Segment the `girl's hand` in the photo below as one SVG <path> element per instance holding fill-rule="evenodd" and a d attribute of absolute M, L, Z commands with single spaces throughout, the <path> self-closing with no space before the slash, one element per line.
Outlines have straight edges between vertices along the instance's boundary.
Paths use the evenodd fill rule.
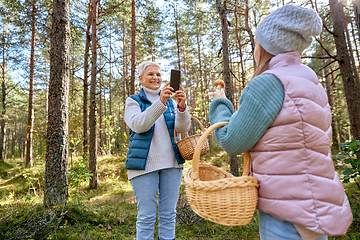
<path fill-rule="evenodd" d="M 217 91 L 213 92 L 213 100 L 217 99 L 218 98 L 226 98 L 225 93 L 222 89 L 221 91 Z"/>
<path fill-rule="evenodd" d="M 174 97 L 177 99 L 177 103 L 180 108 L 184 109 L 186 106 L 186 95 L 181 85 L 180 88 L 177 92 L 176 90 Z"/>
<path fill-rule="evenodd" d="M 166 105 L 167 100 L 170 98 L 173 93 L 172 90 L 174 89 L 168 85 L 171 83 L 169 82 L 167 83 L 166 83 L 164 87 L 162 89 L 160 93 L 160 99 L 163 104 Z"/>

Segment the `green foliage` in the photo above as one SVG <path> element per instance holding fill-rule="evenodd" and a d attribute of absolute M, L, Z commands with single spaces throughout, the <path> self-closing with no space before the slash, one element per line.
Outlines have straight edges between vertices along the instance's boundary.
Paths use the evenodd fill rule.
<path fill-rule="evenodd" d="M 82 166 L 75 170 L 70 170 L 69 173 L 69 184 L 71 188 L 77 188 L 81 186 L 81 184 L 87 182 L 91 177 L 93 175 L 90 170 L 87 169 Z"/>
<path fill-rule="evenodd" d="M 345 168 L 343 172 L 344 176 L 342 179 L 343 179 L 344 183 L 348 183 L 351 180 L 356 180 L 360 175 L 360 162 L 359 155 L 360 145 L 360 141 L 355 139 L 354 138 L 351 142 L 347 143 L 340 143 L 340 147 L 342 148 L 342 152 L 338 157 L 338 159 L 344 159 L 344 163 L 349 165 L 348 166 L 350 167 Z"/>
<path fill-rule="evenodd" d="M 114 157 L 104 157 L 98 159 L 99 166 L 98 170 L 100 187 L 91 192 L 83 187 L 88 176 L 83 158 L 74 159 L 74 164 L 69 192 L 78 194 L 78 201 L 71 201 L 66 205 L 45 209 L 42 204 L 42 194 L 39 187 L 35 189 L 39 196 L 33 196 L 31 202 L 24 198 L 28 194 L 30 181 L 36 186 L 38 182 L 42 181 L 44 165 L 29 170 L 17 167 L 24 163 L 20 160 L 15 160 L 6 164 L 0 164 L 0 172 L 6 170 L 8 174 L 7 179 L 0 179 L 0 191 L 5 191 L 0 197 L 0 239 L 91 239 L 101 239 L 132 240 L 136 231 L 136 218 L 137 214 L 136 205 L 130 184 L 127 180 L 126 171 L 124 170 L 125 154 Z M 220 225 L 204 219 L 195 214 L 190 207 L 186 199 L 186 195 L 183 184 L 181 187 L 177 209 L 176 239 L 183 240 L 197 240 L 250 239 L 254 240 L 259 239 L 258 228 L 258 214 L 256 211 L 252 222 L 244 226 L 230 227 Z M 360 237 L 360 191 L 354 182 L 345 185 L 352 209 L 354 220 L 346 235 L 341 237 L 336 237 L 337 240 L 346 239 L 356 239 Z M 227 155 L 217 145 L 213 143 L 210 156 L 207 155 L 201 159 L 208 164 L 218 164 L 220 168 L 228 169 Z M 191 161 L 185 162 L 185 168 L 190 167 Z M 157 228 L 154 235 L 157 237 Z"/>
<path fill-rule="evenodd" d="M 350 183 L 345 185 L 347 196 L 349 200 L 352 211 L 353 216 L 353 220 L 352 223 L 349 228 L 346 235 L 341 238 L 342 239 L 350 240 L 355 239 L 360 239 L 360 189 L 356 183 Z"/>
<path fill-rule="evenodd" d="M 78 202 L 84 199 L 82 195 L 79 193 L 79 189 L 83 183 L 85 183 L 89 181 L 93 174 L 92 175 L 91 171 L 85 168 L 83 163 L 81 162 L 77 162 L 77 166 L 76 166 L 75 170 L 70 170 L 69 172 L 68 179 L 70 188 L 76 189 L 75 193 L 71 193 L 70 195 L 72 200 Z M 85 199 L 89 200 L 93 197 L 91 194 Z"/>

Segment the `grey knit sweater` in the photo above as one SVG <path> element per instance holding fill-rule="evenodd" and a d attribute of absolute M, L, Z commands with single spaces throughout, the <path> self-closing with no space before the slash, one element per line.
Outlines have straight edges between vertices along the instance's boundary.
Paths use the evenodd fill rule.
<path fill-rule="evenodd" d="M 148 99 L 153 104 L 142 113 L 138 102 L 131 98 L 127 98 L 125 106 L 124 119 L 127 126 L 137 133 L 142 133 L 148 131 L 155 123 L 155 128 L 153 137 L 151 143 L 146 165 L 145 170 L 128 170 L 128 180 L 143 174 L 162 169 L 175 167 L 177 168 L 182 167 L 177 164 L 171 142 L 170 137 L 163 114 L 167 108 L 160 100 L 159 93 L 161 89 L 153 90 L 143 87 L 145 93 Z M 177 108 L 177 104 L 174 100 L 175 116 L 175 128 L 176 132 L 181 133 L 187 132 L 190 128 L 191 120 L 187 107 L 184 112 L 180 112 Z"/>

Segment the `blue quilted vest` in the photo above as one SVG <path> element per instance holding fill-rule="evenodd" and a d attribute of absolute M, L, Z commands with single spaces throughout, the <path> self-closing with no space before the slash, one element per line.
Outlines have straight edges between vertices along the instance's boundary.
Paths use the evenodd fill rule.
<path fill-rule="evenodd" d="M 147 132 L 141 133 L 135 133 L 133 130 L 129 129 L 130 136 L 130 140 L 128 148 L 127 157 L 125 165 L 125 168 L 129 170 L 145 170 L 146 163 L 150 146 L 154 131 L 155 123 Z M 166 111 L 163 113 L 168 130 L 175 155 L 178 164 L 183 164 L 185 161 L 181 155 L 176 145 L 174 137 L 175 114 L 174 109 L 173 101 L 169 98 L 166 103 L 167 107 Z M 138 102 L 140 106 L 142 113 L 148 107 L 152 104 L 146 96 L 145 92 L 141 89 L 139 94 L 134 95 L 130 96 L 130 97 Z"/>

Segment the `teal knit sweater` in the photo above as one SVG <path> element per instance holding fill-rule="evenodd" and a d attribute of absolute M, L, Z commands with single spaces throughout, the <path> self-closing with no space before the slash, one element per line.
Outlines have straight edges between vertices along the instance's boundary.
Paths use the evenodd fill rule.
<path fill-rule="evenodd" d="M 224 121 L 229 122 L 229 124 L 214 131 L 216 139 L 220 145 L 228 154 L 233 156 L 249 150 L 258 142 L 269 127 L 271 126 L 282 107 L 284 98 L 284 88 L 280 80 L 272 74 L 265 74 L 254 77 L 244 89 L 239 101 L 239 109 L 235 112 L 232 104 L 227 98 L 218 98 L 211 102 L 209 109 L 209 115 L 210 123 L 213 124 Z"/>

